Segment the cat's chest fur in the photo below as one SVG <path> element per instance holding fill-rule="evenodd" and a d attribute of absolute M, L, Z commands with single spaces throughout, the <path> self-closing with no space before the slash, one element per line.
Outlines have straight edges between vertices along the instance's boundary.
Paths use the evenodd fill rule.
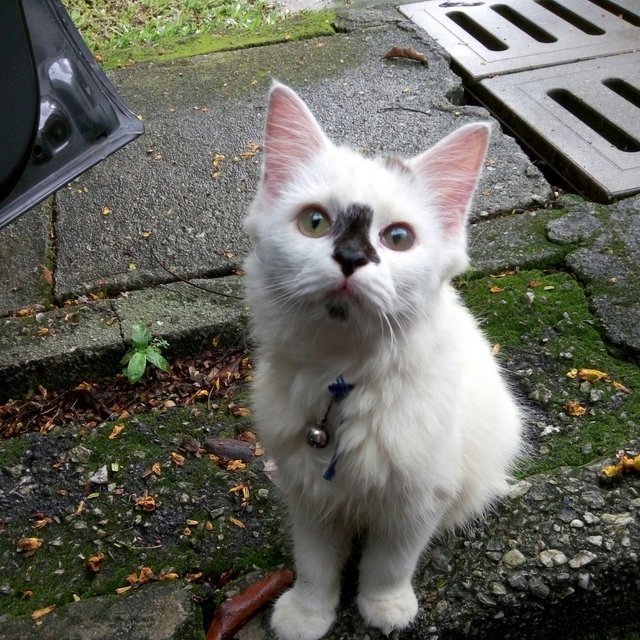
<path fill-rule="evenodd" d="M 271 349 L 259 359 L 254 388 L 254 401 L 259 429 L 266 448 L 277 462 L 282 483 L 326 509 L 371 510 L 371 500 L 378 505 L 404 499 L 409 489 L 413 500 L 432 502 L 434 493 L 452 498 L 456 491 L 459 473 L 452 461 L 462 457 L 461 420 L 465 409 L 458 396 L 466 394 L 464 366 L 459 338 L 454 342 L 454 327 L 471 320 L 452 294 L 448 295 L 431 318 L 418 323 L 396 340 L 381 336 L 380 343 L 371 345 L 364 357 L 355 335 L 351 340 L 352 360 L 345 342 L 340 356 L 320 358 L 319 353 L 333 351 L 329 346 L 306 359 L 289 359 L 286 348 Z M 306 430 L 325 414 L 330 404 L 327 426 L 330 443 L 323 449 L 312 448 L 306 441 Z M 327 387 L 339 375 L 354 387 L 340 403 L 333 403 Z M 465 338 L 470 350 L 487 350 L 482 338 L 478 333 L 476 341 Z M 325 473 L 333 462 L 336 471 L 331 480 L 325 479 Z"/>

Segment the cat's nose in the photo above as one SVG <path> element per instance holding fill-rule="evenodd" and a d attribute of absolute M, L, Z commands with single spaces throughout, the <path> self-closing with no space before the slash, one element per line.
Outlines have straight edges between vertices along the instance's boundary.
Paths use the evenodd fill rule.
<path fill-rule="evenodd" d="M 349 277 L 354 273 L 356 269 L 365 265 L 370 261 L 365 254 L 360 250 L 346 247 L 336 249 L 332 257 L 340 265 L 342 272 L 345 277 Z"/>

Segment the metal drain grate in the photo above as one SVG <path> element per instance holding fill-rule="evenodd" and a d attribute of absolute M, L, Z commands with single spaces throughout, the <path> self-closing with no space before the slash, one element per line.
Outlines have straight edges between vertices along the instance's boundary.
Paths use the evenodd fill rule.
<path fill-rule="evenodd" d="M 464 71 L 475 79 L 602 56 L 630 52 L 640 49 L 640 0 L 521 0 L 453 2 L 430 0 L 425 2 L 400 6 L 400 11 L 425 30 L 445 48 Z"/>
<path fill-rule="evenodd" d="M 400 10 L 444 47 L 460 70 L 468 89 L 517 135 L 535 153 L 556 169 L 575 188 L 598 200 L 606 201 L 640 192 L 640 53 L 636 53 L 640 48 L 640 0 L 545 0 L 463 1 L 429 0 L 420 3 L 401 6 Z"/>
<path fill-rule="evenodd" d="M 530 140 L 534 151 L 558 171 L 576 190 L 587 194 L 597 200 L 606 201 L 640 192 L 640 53 L 635 53 L 580 62 L 567 66 L 546 68 L 484 80 L 473 88 L 474 93 L 502 121 L 526 141 Z"/>

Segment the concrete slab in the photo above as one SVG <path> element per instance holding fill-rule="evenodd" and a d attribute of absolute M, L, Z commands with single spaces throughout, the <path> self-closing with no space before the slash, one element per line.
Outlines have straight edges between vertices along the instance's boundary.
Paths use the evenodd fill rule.
<path fill-rule="evenodd" d="M 539 268 L 547 265 L 561 263 L 568 248 L 548 241 L 546 234 L 546 225 L 559 215 L 557 211 L 538 210 L 521 214 L 516 214 L 497 219 L 480 222 L 470 227 L 468 238 L 471 266 L 473 273 L 490 274 L 514 268 L 522 269 Z"/>
<path fill-rule="evenodd" d="M 34 316 L 22 318 L 5 318 L 0 324 L 0 399 L 9 397 L 14 389 L 24 390 L 31 386 L 67 385 L 90 371 L 94 378 L 107 373 L 125 349 L 116 317 L 108 301 L 99 301 L 94 303 L 39 313 Z"/>
<path fill-rule="evenodd" d="M 229 347 L 244 344 L 247 321 L 247 308 L 237 297 L 241 291 L 240 277 L 230 277 L 212 280 L 196 280 L 193 284 L 211 291 L 205 291 L 181 282 L 126 293 L 117 299 L 95 301 L 22 318 L 6 318 L 0 326 L 0 400 L 18 392 L 22 393 L 31 385 L 71 385 L 83 379 L 118 373 L 122 368 L 120 360 L 131 343 L 130 337 L 134 323 L 145 323 L 153 337 L 165 338 L 171 343 L 165 353 L 171 356 L 197 353 L 212 346 L 212 340 Z"/>
<path fill-rule="evenodd" d="M 31 307 L 35 304 L 42 305 L 52 297 L 52 286 L 47 281 L 44 269 L 47 262 L 47 253 L 49 245 L 49 233 L 51 222 L 51 216 L 48 203 L 44 203 L 0 231 L 0 317 L 22 308 Z"/>
<path fill-rule="evenodd" d="M 390 7 L 364 12 L 367 29 L 352 19 L 349 27 L 357 31 L 326 38 L 218 54 L 163 64 L 139 66 L 115 73 L 112 78 L 129 104 L 145 119 L 146 136 L 99 166 L 58 194 L 58 271 L 56 275 L 56 295 L 59 300 L 92 290 L 123 291 L 172 280 L 145 251 L 143 237 L 147 236 L 157 255 L 182 277 L 212 277 L 228 273 L 231 265 L 250 249 L 241 223 L 259 177 L 260 155 L 253 146 L 261 140 L 267 93 L 271 76 L 297 87 L 333 140 L 348 143 L 368 153 L 418 153 L 463 123 L 488 117 L 484 109 L 453 105 L 448 98 L 460 84 L 433 43 L 416 30 Z M 479 211 L 504 211 L 524 208 L 549 196 L 549 186 L 515 143 L 496 129 L 477 203 Z M 384 60 L 384 52 L 396 45 L 411 46 L 428 54 L 429 67 L 406 60 Z"/>
<path fill-rule="evenodd" d="M 241 300 L 227 296 L 240 296 L 241 284 L 239 276 L 210 280 L 194 280 L 193 284 L 203 288 L 199 289 L 182 282 L 128 293 L 112 301 L 113 308 L 119 319 L 122 335 L 129 344 L 133 324 L 144 323 L 154 337 L 167 339 L 170 343 L 169 349 L 173 353 L 197 353 L 213 346 L 213 342 L 233 346 L 244 344 L 248 317 L 247 308 Z M 224 295 L 216 295 L 213 291 L 219 291 Z"/>
<path fill-rule="evenodd" d="M 569 253 L 566 259 L 567 264 L 585 284 L 592 308 L 602 325 L 607 336 L 613 343 L 640 353 L 640 275 L 637 268 L 640 263 L 640 195 L 609 206 L 595 206 L 588 203 L 567 203 L 568 214 L 557 220 L 550 222 L 548 227 L 549 239 L 559 243 L 575 243 L 583 246 Z"/>
<path fill-rule="evenodd" d="M 104 596 L 76 602 L 60 608 L 36 622 L 29 617 L 0 620 L 3 640 L 18 640 L 25 637 L 34 640 L 103 640 L 129 637 L 138 640 L 200 640 L 203 636 L 201 617 L 190 586 L 180 582 L 169 582 L 165 581 L 145 586 L 119 597 Z"/>

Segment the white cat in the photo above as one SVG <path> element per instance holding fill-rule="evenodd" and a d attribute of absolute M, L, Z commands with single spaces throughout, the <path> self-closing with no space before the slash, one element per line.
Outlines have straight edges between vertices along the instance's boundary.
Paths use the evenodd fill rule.
<path fill-rule="evenodd" d="M 322 637 L 333 624 L 339 599 L 341 570 L 355 533 L 366 536 L 359 572 L 358 607 L 366 623 L 387 632 L 409 625 L 419 606 L 410 581 L 420 555 L 434 535 L 482 514 L 493 499 L 504 492 L 509 471 L 521 448 L 521 412 L 506 387 L 488 344 L 448 281 L 467 266 L 465 221 L 486 153 L 490 128 L 485 122 L 464 126 L 421 155 L 406 160 L 365 158 L 348 148 L 335 146 L 326 136 L 303 101 L 288 87 L 274 82 L 269 98 L 262 180 L 245 224 L 256 247 L 246 262 L 246 296 L 252 312 L 252 331 L 257 347 L 253 403 L 257 427 L 267 452 L 278 464 L 278 483 L 286 495 L 293 527 L 297 582 L 276 602 L 271 624 L 281 640 L 312 640 Z"/>

